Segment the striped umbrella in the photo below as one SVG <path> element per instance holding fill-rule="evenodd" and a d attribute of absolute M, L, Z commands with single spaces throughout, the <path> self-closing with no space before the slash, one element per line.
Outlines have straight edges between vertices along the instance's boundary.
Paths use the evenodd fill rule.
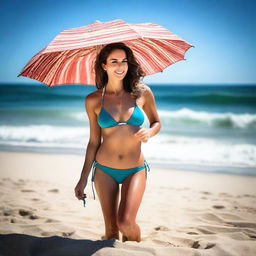
<path fill-rule="evenodd" d="M 102 47 L 109 43 L 122 42 L 132 49 L 136 59 L 141 66 L 146 75 L 148 75 L 163 71 L 163 69 L 176 62 L 184 59 L 185 52 L 191 47 L 195 47 L 160 25 L 152 23 L 132 24 L 126 23 L 124 20 L 118 19 L 113 21 L 105 22 L 96 21 L 93 23 L 85 26 L 68 29 L 62 31 L 43 49 L 31 58 L 18 76 L 23 76 L 38 80 L 50 86 L 61 84 L 82 84 L 95 85 L 95 76 L 94 65 L 97 53 L 101 50 Z"/>

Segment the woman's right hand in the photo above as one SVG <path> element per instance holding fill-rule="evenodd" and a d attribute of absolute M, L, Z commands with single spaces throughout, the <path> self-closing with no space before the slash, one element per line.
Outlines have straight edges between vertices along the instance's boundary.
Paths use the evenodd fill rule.
<path fill-rule="evenodd" d="M 82 200 L 84 197 L 84 190 L 87 184 L 87 179 L 82 180 L 80 179 L 77 184 L 74 190 L 75 190 L 75 196 L 80 200 Z"/>

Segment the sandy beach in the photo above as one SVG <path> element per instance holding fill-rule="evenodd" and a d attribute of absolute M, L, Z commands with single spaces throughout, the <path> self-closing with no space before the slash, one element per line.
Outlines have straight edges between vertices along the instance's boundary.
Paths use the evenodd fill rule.
<path fill-rule="evenodd" d="M 153 167 L 148 176 L 146 191 L 137 217 L 137 221 L 141 228 L 142 241 L 138 243 L 129 241 L 124 243 L 114 239 L 102 241 L 101 237 L 104 233 L 104 222 L 98 198 L 93 200 L 90 181 L 85 191 L 88 197 L 87 204 L 84 209 L 82 201 L 77 200 L 74 194 L 74 188 L 79 178 L 84 159 L 84 157 L 77 155 L 0 152 L 1 169 L 0 174 L 1 197 L 0 214 L 1 221 L 0 228 L 0 255 L 97 255 L 141 255 L 145 256 L 149 255 L 174 256 L 201 255 L 224 256 L 228 255 L 251 256 L 256 255 L 256 177 L 236 175 L 219 174 L 174 170 L 165 170 Z"/>

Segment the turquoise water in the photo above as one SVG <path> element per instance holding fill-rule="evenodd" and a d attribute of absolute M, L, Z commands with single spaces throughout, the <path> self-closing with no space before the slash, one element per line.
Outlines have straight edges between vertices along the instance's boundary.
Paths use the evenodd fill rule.
<path fill-rule="evenodd" d="M 185 168 L 189 170 L 220 172 L 256 175 L 256 86 L 236 85 L 149 85 L 154 93 L 158 111 L 162 124 L 162 129 L 158 135 L 150 139 L 148 143 L 142 143 L 142 150 L 149 163 L 153 166 L 159 164 L 164 167 Z M 66 85 L 50 87 L 43 85 L 1 84 L 0 89 L 0 150 L 37 152 L 85 154 L 89 131 L 89 125 L 84 106 L 84 100 L 85 96 L 95 90 L 95 86 L 77 85 Z M 147 119 L 143 126 L 149 127 Z"/>

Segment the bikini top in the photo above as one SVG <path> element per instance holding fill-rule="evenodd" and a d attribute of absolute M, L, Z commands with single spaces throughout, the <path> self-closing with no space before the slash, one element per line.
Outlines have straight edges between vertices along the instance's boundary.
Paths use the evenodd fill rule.
<path fill-rule="evenodd" d="M 119 125 L 123 125 L 128 124 L 138 126 L 142 125 L 144 122 L 144 115 L 142 111 L 139 106 L 135 102 L 135 106 L 132 114 L 128 120 L 124 122 L 118 122 L 111 116 L 109 112 L 105 110 L 103 106 L 104 101 L 105 87 L 104 86 L 102 94 L 102 98 L 101 109 L 98 118 L 98 123 L 101 128 L 108 128 L 113 127 Z"/>

